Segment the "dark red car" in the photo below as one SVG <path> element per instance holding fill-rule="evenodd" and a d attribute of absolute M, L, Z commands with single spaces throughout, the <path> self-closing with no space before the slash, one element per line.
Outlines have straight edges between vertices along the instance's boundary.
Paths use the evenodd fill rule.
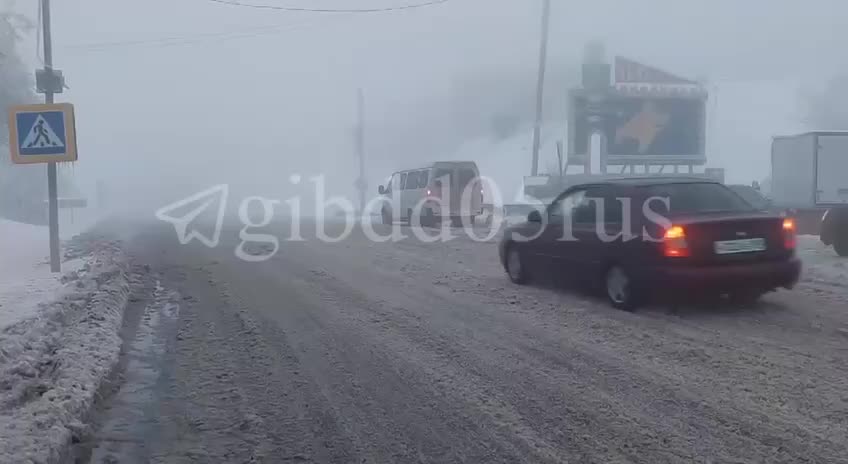
<path fill-rule="evenodd" d="M 792 219 L 760 210 L 721 183 L 701 179 L 644 177 L 609 180 L 597 183 L 572 186 L 556 198 L 544 212 L 531 211 L 526 222 L 509 228 L 505 232 L 499 248 L 501 261 L 510 279 L 516 283 L 524 283 L 544 272 L 547 276 L 565 274 L 580 282 L 602 289 L 613 306 L 631 311 L 650 296 L 666 293 L 693 297 L 702 293 L 725 294 L 740 301 L 753 302 L 765 293 L 781 287 L 790 288 L 798 281 L 801 268 L 800 260 L 795 256 L 796 234 Z"/>

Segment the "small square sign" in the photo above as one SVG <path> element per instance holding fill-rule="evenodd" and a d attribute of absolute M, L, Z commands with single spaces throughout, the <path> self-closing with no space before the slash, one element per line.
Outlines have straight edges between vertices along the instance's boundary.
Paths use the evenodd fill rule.
<path fill-rule="evenodd" d="M 26 105 L 12 107 L 9 111 L 10 149 L 13 163 L 21 164 L 76 161 L 77 157 L 74 113 L 72 105 L 67 103 L 54 104 Z"/>

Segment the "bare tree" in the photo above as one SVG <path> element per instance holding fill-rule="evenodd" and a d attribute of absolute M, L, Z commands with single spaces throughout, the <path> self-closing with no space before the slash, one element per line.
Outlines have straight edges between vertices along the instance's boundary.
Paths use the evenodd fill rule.
<path fill-rule="evenodd" d="M 11 166 L 8 154 L 8 120 L 6 108 L 17 104 L 32 103 L 35 99 L 32 70 L 20 57 L 18 47 L 22 38 L 33 30 L 33 23 L 24 16 L 10 11 L 10 6 L 0 7 L 0 110 L 0 149 L 3 153 L 0 157 L 0 216 L 23 222 L 42 224 L 46 223 L 46 214 L 44 202 L 46 195 L 46 183 L 44 171 L 40 166 Z"/>
<path fill-rule="evenodd" d="M 17 47 L 23 36 L 32 30 L 33 26 L 30 20 L 22 15 L 7 11 L 0 11 L 0 108 L 4 109 L 16 104 L 32 102 L 35 97 L 33 91 L 32 72 L 20 58 Z M 6 111 L 0 111 L 0 122 L 4 127 L 8 124 Z M 0 131 L 0 142 L 6 143 L 7 136 L 6 131 Z"/>

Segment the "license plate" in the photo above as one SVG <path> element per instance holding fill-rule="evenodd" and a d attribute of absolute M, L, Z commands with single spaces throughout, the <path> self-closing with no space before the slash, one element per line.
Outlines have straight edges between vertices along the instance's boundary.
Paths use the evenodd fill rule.
<path fill-rule="evenodd" d="M 753 252 L 766 250 L 766 241 L 762 238 L 754 238 L 750 239 L 744 239 L 721 241 L 714 242 L 715 254 L 729 254 Z"/>

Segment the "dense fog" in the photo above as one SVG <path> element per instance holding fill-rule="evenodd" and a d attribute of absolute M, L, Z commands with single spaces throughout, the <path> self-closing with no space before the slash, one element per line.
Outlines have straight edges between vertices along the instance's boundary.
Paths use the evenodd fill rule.
<path fill-rule="evenodd" d="M 115 203 L 144 205 L 144 209 L 219 183 L 229 183 L 238 193 L 284 198 L 304 190 L 287 182 L 290 174 L 325 175 L 329 192 L 354 198 L 357 161 L 355 154 L 356 89 L 365 93 L 365 141 L 369 195 L 391 171 L 439 159 L 454 159 L 462 147 L 479 140 L 529 136 L 532 127 L 542 0 L 454 0 L 424 8 L 378 13 L 320 13 L 251 8 L 198 0 L 70 0 L 53 2 L 55 65 L 66 74 L 69 88 L 58 100 L 76 103 L 80 162 L 62 172 L 88 196 L 100 180 Z M 579 83 L 580 60 L 587 40 L 601 39 L 610 57 L 620 54 L 704 83 L 709 88 L 707 153 L 710 166 L 727 168 L 728 181 L 749 183 L 767 176 L 770 136 L 810 128 L 809 101 L 846 68 L 844 19 L 848 8 L 842 1 L 820 0 L 812 3 L 723 0 L 697 3 L 666 0 L 621 1 L 553 1 L 545 98 L 545 139 L 564 138 L 567 89 Z M 261 5 L 320 8 L 377 8 L 411 3 L 398 0 L 267 0 Z M 499 154 L 495 179 L 508 184 L 529 173 L 528 153 Z M 36 29 L 26 32 L 17 50 L 28 65 L 40 67 Z M 38 2 L 20 1 L 6 6 L 36 20 Z M 490 153 L 465 150 L 460 152 L 485 166 Z M 542 170 L 555 158 L 551 144 L 543 145 Z M 494 129 L 506 120 L 506 134 Z"/>

